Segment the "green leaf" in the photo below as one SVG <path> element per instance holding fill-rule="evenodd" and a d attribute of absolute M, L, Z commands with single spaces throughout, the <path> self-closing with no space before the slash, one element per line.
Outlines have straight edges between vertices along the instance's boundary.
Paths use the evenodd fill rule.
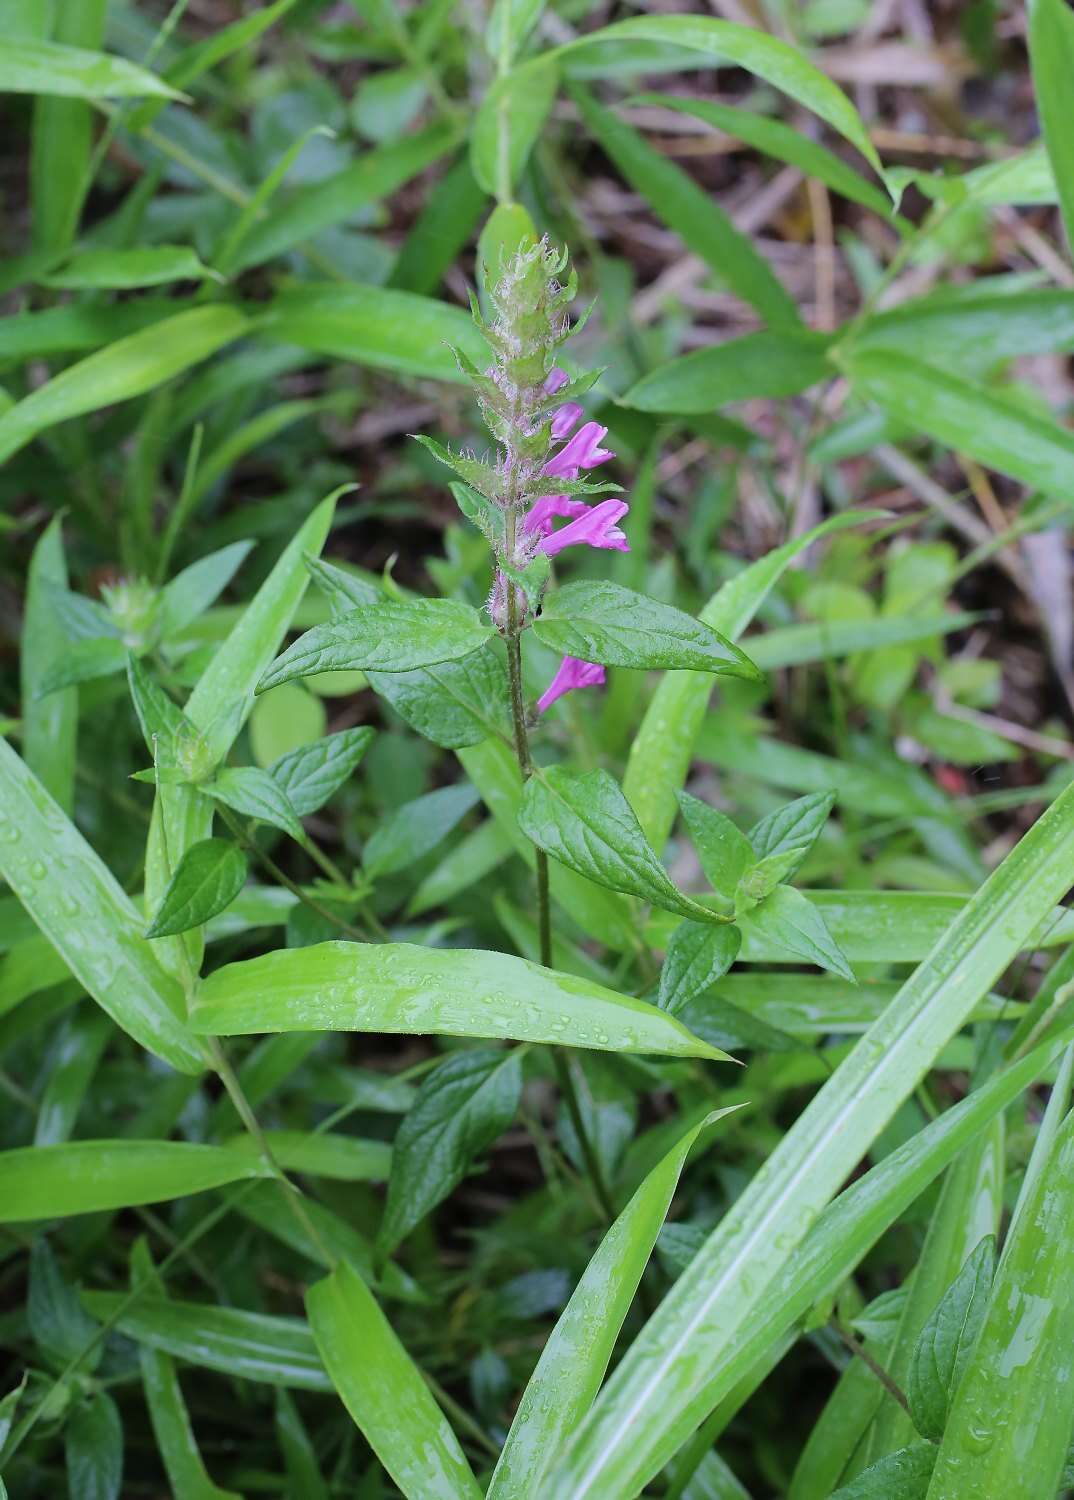
<path fill-rule="evenodd" d="M 717 1359 L 703 1392 L 692 1403 L 684 1436 L 704 1419 L 704 1415 L 736 1391 L 734 1411 L 783 1356 L 786 1336 L 820 1302 L 833 1295 L 884 1231 L 913 1203 L 941 1169 L 997 1119 L 1001 1111 L 1056 1059 L 1061 1048 L 1047 1045 L 998 1075 L 901 1146 L 853 1183 L 823 1212 L 791 1261 L 786 1264 L 743 1335 Z"/>
<path fill-rule="evenodd" d="M 867 1469 L 852 1482 L 836 1491 L 830 1500 L 925 1500 L 929 1490 L 929 1483 L 936 1461 L 936 1449 L 931 1443 L 917 1443 L 886 1456 Z"/>
<path fill-rule="evenodd" d="M 497 738 L 459 750 L 458 757 L 469 778 L 477 786 L 486 805 L 517 853 L 531 869 L 535 866 L 536 852 L 533 844 L 519 826 L 518 815 L 523 793 L 523 783 L 513 746 Z M 634 946 L 636 939 L 636 924 L 629 905 L 621 896 L 593 883 L 554 861 L 549 870 L 552 895 L 558 906 L 585 932 L 607 946 L 626 951 Z"/>
<path fill-rule="evenodd" d="M 840 361 L 857 393 L 879 405 L 915 431 L 922 431 L 987 466 L 1049 493 L 1074 503 L 1074 436 L 1064 428 L 997 397 L 978 386 L 895 351 L 849 351 Z"/>
<path fill-rule="evenodd" d="M 29 1280 L 26 1314 L 30 1332 L 39 1352 L 51 1367 L 61 1370 L 80 1355 L 98 1332 L 97 1324 L 84 1310 L 77 1294 L 64 1278 L 50 1244 L 44 1239 L 37 1239 L 31 1244 L 29 1263 Z M 101 1350 L 95 1347 L 88 1355 L 85 1369 L 91 1373 L 100 1360 Z"/>
<path fill-rule="evenodd" d="M 678 800 L 684 821 L 706 878 L 714 890 L 728 901 L 734 900 L 740 879 L 754 862 L 755 852 L 749 840 L 725 814 L 685 792 L 679 792 Z"/>
<path fill-rule="evenodd" d="M 157 76 L 118 57 L 30 38 L 7 35 L 0 61 L 0 92 L 58 95 L 88 100 L 148 96 L 176 99 L 181 96 Z"/>
<path fill-rule="evenodd" d="M 109 1018 L 98 1010 L 78 1010 L 63 1019 L 49 1058 L 50 1067 L 47 1081 L 41 1093 L 34 1131 L 34 1146 L 60 1144 L 70 1137 L 106 1046 L 111 1037 Z M 48 983 L 47 970 L 41 977 Z"/>
<path fill-rule="evenodd" d="M 762 859 L 789 851 L 799 851 L 803 860 L 820 835 L 836 800 L 835 792 L 817 792 L 798 799 L 761 819 L 750 831 L 748 837 L 758 858 Z M 790 870 L 798 869 L 796 863 Z"/>
<path fill-rule="evenodd" d="M 886 1367 L 893 1378 L 905 1391 L 918 1338 L 945 1291 L 982 1239 L 996 1234 L 1003 1209 L 1005 1144 L 1003 1118 L 992 1122 L 947 1170 L 936 1207 L 930 1219 L 921 1253 L 911 1277 L 908 1292 Z M 915 1425 L 899 1405 L 885 1402 L 879 1411 L 872 1435 L 871 1456 L 878 1457 L 911 1442 L 916 1434 Z"/>
<path fill-rule="evenodd" d="M 113 1322 L 118 1332 L 138 1343 L 186 1362 L 250 1381 L 325 1392 L 332 1388 L 305 1320 L 249 1312 L 238 1308 L 178 1301 L 143 1292 L 133 1304 L 124 1293 L 86 1292 L 81 1300 L 95 1317 Z M 278 1213 L 284 1210 L 277 1188 L 275 1198 Z"/>
<path fill-rule="evenodd" d="M 909 1368 L 906 1393 L 914 1423 L 921 1436 L 937 1442 L 943 1437 L 949 1411 L 986 1316 L 995 1268 L 995 1244 L 993 1236 L 984 1238 L 973 1252 L 926 1322 L 913 1351 Z"/>
<path fill-rule="evenodd" d="M 513 847 L 509 837 L 494 819 L 489 818 L 455 842 L 442 857 L 434 868 L 424 877 L 407 906 L 407 917 L 413 917 L 445 904 L 458 894 L 471 888 L 495 870 L 509 858 Z"/>
<path fill-rule="evenodd" d="M 221 306 L 190 309 L 113 343 L 59 373 L 0 415 L 0 462 L 14 455 L 40 432 L 60 422 L 145 393 L 206 358 L 247 331 L 248 321 L 237 309 Z"/>
<path fill-rule="evenodd" d="M 758 860 L 741 878 L 735 892 L 735 910 L 738 915 L 754 908 L 774 891 L 776 887 L 789 878 L 801 863 L 805 850 L 787 849 Z"/>
<path fill-rule="evenodd" d="M 286 681 L 324 671 L 366 669 L 393 672 L 407 671 L 467 656 L 487 642 L 495 632 L 483 625 L 474 607 L 449 599 L 423 599 L 403 602 L 391 601 L 360 607 L 304 634 L 265 672 L 257 686 L 258 693 Z"/>
<path fill-rule="evenodd" d="M 489 57 L 509 63 L 521 47 L 539 20 L 544 10 L 545 0 L 495 0 L 486 27 L 484 41 Z"/>
<path fill-rule="evenodd" d="M 194 1011 L 194 1026 L 207 1034 L 232 1035 L 270 1031 L 348 1030 L 411 1034 L 434 1034 L 536 1041 L 630 1052 L 706 1057 L 721 1056 L 656 1008 L 586 981 L 499 953 L 464 949 L 437 950 L 396 943 L 373 945 L 327 942 L 295 950 L 281 950 L 220 968 L 201 983 Z"/>
<path fill-rule="evenodd" d="M 368 683 L 412 728 L 436 744 L 453 750 L 479 744 L 493 735 L 506 735 L 510 721 L 510 709 L 504 663 L 490 644 L 461 659 L 402 673 L 369 672 Z"/>
<path fill-rule="evenodd" d="M 891 202 L 884 194 L 834 154 L 802 132 L 771 116 L 754 113 L 740 107 L 721 104 L 707 99 L 650 93 L 639 95 L 635 102 L 677 111 L 701 120 L 769 156 L 800 168 L 804 175 L 815 178 L 837 193 L 886 217 L 891 217 Z"/>
<path fill-rule="evenodd" d="M 707 673 L 725 674 L 756 681 L 762 676 L 747 656 L 710 626 L 674 608 L 610 582 L 585 580 L 565 585 L 549 595 L 533 628 L 538 640 L 553 649 L 588 661 L 634 668 L 684 668 Z"/>
<path fill-rule="evenodd" d="M 270 27 L 287 14 L 297 0 L 274 0 L 274 2 L 230 24 L 215 28 L 205 39 L 185 48 L 166 69 L 166 81 L 181 89 L 242 49 L 250 46 Z M 145 122 L 135 114 L 131 129 L 142 129 Z M 142 109 L 154 109 L 159 106 L 147 105 Z"/>
<path fill-rule="evenodd" d="M 260 696 L 254 706 L 249 723 L 250 744 L 255 764 L 267 770 L 280 758 L 319 742 L 323 738 L 327 725 L 327 709 L 313 682 L 307 686 L 297 682 L 283 685 Z"/>
<path fill-rule="evenodd" d="M 286 1170 L 343 1181 L 387 1181 L 393 1148 L 386 1142 L 324 1132 L 269 1130 L 263 1133 L 277 1163 Z M 260 1146 L 250 1135 L 234 1137 L 228 1144 L 229 1149 L 256 1155 Z"/>
<path fill-rule="evenodd" d="M 201 1047 L 186 1029 L 184 996 L 178 984 L 158 965 L 149 942 L 143 936 L 143 920 L 104 864 L 7 743 L 0 740 L 0 870 L 31 917 L 87 991 L 110 1016 L 139 1043 L 182 1072 L 197 1073 L 205 1066 Z"/>
<path fill-rule="evenodd" d="M 59 269 L 51 271 L 41 279 L 43 285 L 69 290 L 104 289 L 130 289 L 164 284 L 182 280 L 201 280 L 211 274 L 193 249 L 179 245 L 160 245 L 147 248 L 86 250 L 77 253 Z"/>
<path fill-rule="evenodd" d="M 487 194 L 499 196 L 502 202 L 511 197 L 533 146 L 540 134 L 556 96 L 559 78 L 557 66 L 552 62 L 542 61 L 526 67 L 519 79 L 509 73 L 497 79 L 485 94 L 473 120 L 470 137 L 470 160 L 474 178 Z"/>
<path fill-rule="evenodd" d="M 730 1110 L 712 1113 L 684 1134 L 646 1177 L 608 1231 L 588 1265 L 544 1347 L 536 1367 L 524 1391 L 487 1492 L 488 1500 L 529 1500 L 538 1493 L 550 1461 L 591 1406 L 610 1362 L 613 1350 L 665 1218 L 687 1156 L 701 1132 Z"/>
<path fill-rule="evenodd" d="M 69 643 L 50 596 L 49 585 L 66 591 L 67 575 L 60 517 L 54 518 L 34 547 L 28 570 L 21 650 L 22 743 L 26 764 L 65 812 L 70 813 L 73 805 L 78 712 L 78 697 L 74 691 L 63 691 L 44 697 L 41 688 L 46 675 L 69 648 Z"/>
<path fill-rule="evenodd" d="M 122 1483 L 124 1458 L 124 1438 L 120 1415 L 112 1396 L 100 1389 L 76 1406 L 65 1430 L 65 1452 L 70 1500 L 118 1500 Z"/>
<path fill-rule="evenodd" d="M 853 655 L 863 650 L 932 639 L 977 623 L 981 617 L 968 612 L 950 612 L 943 614 L 900 615 L 858 620 L 847 619 L 804 623 L 775 629 L 750 640 L 750 648 L 757 666 L 765 671 Z"/>
<path fill-rule="evenodd" d="M 326 178 L 303 185 L 266 212 L 263 218 L 246 233 L 230 268 L 241 272 L 288 251 L 326 230 L 350 220 L 361 208 L 387 197 L 450 150 L 459 137 L 455 127 L 438 123 L 394 142 L 365 151 L 353 163 Z"/>
<path fill-rule="evenodd" d="M 435 1206 L 447 1198 L 471 1168 L 472 1161 L 503 1133 L 515 1116 L 521 1096 L 522 1076 L 519 1055 L 510 1051 L 479 1049 L 454 1053 L 441 1060 L 423 1082 L 394 1139 L 387 1201 L 377 1243 L 384 1253 L 390 1253 Z"/>
<path fill-rule="evenodd" d="M 672 359 L 647 373 L 622 396 L 622 404 L 651 412 L 686 414 L 713 412 L 731 402 L 760 397 L 787 397 L 806 390 L 836 373 L 827 358 L 831 337 L 809 331 L 780 330 L 752 333 Z"/>
<path fill-rule="evenodd" d="M 503 534 L 503 515 L 494 501 L 501 491 L 503 482 L 498 468 L 493 464 L 462 453 L 457 453 L 426 435 L 417 433 L 415 440 L 441 463 L 455 472 L 464 482 L 463 495 L 468 497 L 486 520 L 479 526 L 491 540 Z M 475 516 L 464 509 L 464 514 L 476 524 L 480 524 Z"/>
<path fill-rule="evenodd" d="M 257 326 L 265 336 L 321 354 L 370 366 L 454 382 L 465 381 L 451 350 L 462 349 L 480 369 L 487 367 L 490 357 L 486 342 L 467 311 L 443 302 L 408 292 L 356 285 L 305 286 L 285 291 L 273 301 Z"/>
<path fill-rule="evenodd" d="M 811 890 L 806 893 L 811 904 L 820 912 L 825 924 L 850 962 L 909 962 L 925 958 L 956 917 L 967 908 L 973 898 L 944 892 L 874 891 L 839 891 Z M 1059 907 L 1026 940 L 1026 948 L 1051 947 L 1074 939 L 1074 920 L 1067 908 Z M 744 926 L 742 958 L 750 963 L 793 962 L 794 958 L 766 935 Z M 662 912 L 655 912 L 649 921 L 647 937 L 658 946 L 665 946 L 673 923 Z"/>
<path fill-rule="evenodd" d="M 200 678 L 184 709 L 192 724 L 205 734 L 210 749 L 217 762 L 224 758 L 253 706 L 255 686 L 274 656 L 308 587 L 307 558 L 318 555 L 328 534 L 338 498 L 350 488 L 344 485 L 330 494 L 315 507 L 302 524 Z M 168 845 L 175 856 L 174 842 Z"/>
<path fill-rule="evenodd" d="M 411 727 L 440 746 L 456 749 L 481 743 L 491 735 L 509 733 L 510 715 L 505 665 L 489 645 L 459 660 L 401 672 L 368 672 L 368 683 Z M 312 569 L 314 578 L 327 595 L 335 619 L 355 608 L 380 602 L 382 596 L 376 586 L 321 561 Z"/>
<path fill-rule="evenodd" d="M 367 1287 L 347 1265 L 341 1265 L 306 1293 L 307 1311 L 319 1351 L 340 1398 L 390 1476 L 409 1500 L 479 1500 L 481 1492 L 456 1438 L 415 1365 L 396 1336 Z"/>
<path fill-rule="evenodd" d="M 702 924 L 687 920 L 681 923 L 675 929 L 661 970 L 658 1003 L 661 1009 L 677 1012 L 708 991 L 730 968 L 738 954 L 742 936 L 733 924 Z"/>
<path fill-rule="evenodd" d="M 203 790 L 207 795 L 243 816 L 266 823 L 286 833 L 301 844 L 305 839 L 305 833 L 286 792 L 277 780 L 268 772 L 255 767 L 222 769 L 211 782 L 204 784 Z"/>
<path fill-rule="evenodd" d="M 853 980 L 854 975 L 845 957 L 831 935 L 820 912 L 802 893 L 789 887 L 777 885 L 759 904 L 739 913 L 745 938 L 753 940 L 755 936 L 774 945 L 788 955 L 817 965 L 843 978 Z"/>
<path fill-rule="evenodd" d="M 91 164 L 94 128 L 90 105 L 84 99 L 45 93 L 34 98 L 30 150 L 30 193 L 32 217 L 32 252 L 27 272 L 34 275 L 34 254 L 40 256 L 40 264 L 47 267 L 72 245 L 92 177 Z M 107 0 L 87 0 L 83 5 L 62 7 L 46 20 L 40 39 L 99 55 L 105 35 Z"/>
<path fill-rule="evenodd" d="M 771 1053 L 801 1052 L 807 1044 L 800 1036 L 781 1029 L 748 1009 L 744 1009 L 725 997 L 721 983 L 714 990 L 696 997 L 676 1012 L 682 1021 L 713 1045 L 736 1051 L 742 1049 Z"/>
<path fill-rule="evenodd" d="M 306 817 L 320 809 L 350 777 L 362 760 L 375 735 L 373 728 L 365 726 L 341 731 L 287 752 L 269 767 L 269 773 L 282 789 L 298 817 Z"/>
<path fill-rule="evenodd" d="M 757 310 L 766 321 L 780 328 L 797 328 L 802 324 L 797 305 L 746 234 L 741 233 L 711 196 L 674 163 L 651 147 L 640 134 L 610 111 L 597 104 L 587 92 L 575 86 L 570 93 L 579 106 L 585 124 L 634 189 L 644 197 L 658 217 L 680 236 L 687 247 L 702 258 L 717 277 Z M 524 76 L 532 71 L 532 64 L 519 72 Z"/>
<path fill-rule="evenodd" d="M 159 1454 L 172 1489 L 183 1500 L 242 1500 L 234 1492 L 222 1490 L 213 1483 L 206 1470 L 191 1427 L 190 1420 L 173 1362 L 166 1353 L 143 1344 L 139 1350 L 143 1389 Z M 135 1242 L 131 1255 L 132 1279 L 144 1280 L 156 1274 L 144 1240 Z M 162 1300 L 158 1281 L 155 1295 Z"/>
<path fill-rule="evenodd" d="M 294 1400 L 283 1387 L 276 1390 L 275 1404 L 275 1431 L 284 1459 L 288 1482 L 293 1494 L 302 1496 L 304 1500 L 331 1500 L 330 1492 L 321 1474 L 316 1455 Z"/>
<path fill-rule="evenodd" d="M 0 1399 L 0 1452 L 5 1444 L 17 1411 L 19 1402 L 25 1390 L 29 1372 L 25 1371 L 17 1386 Z"/>
<path fill-rule="evenodd" d="M 857 349 L 892 348 L 936 366 L 963 368 L 971 376 L 1017 354 L 1069 350 L 1074 344 L 1074 294 L 1067 290 L 1035 289 L 1014 295 L 993 289 L 987 279 L 976 283 L 972 295 L 953 297 L 942 295 L 913 299 L 868 318 L 853 337 Z"/>
<path fill-rule="evenodd" d="M 625 792 L 651 844 L 661 851 L 675 819 L 678 793 L 684 785 L 711 693 L 711 681 L 700 674 L 676 674 L 665 677 L 656 690 L 632 745 L 624 781 Z M 843 513 L 772 551 L 721 586 L 698 617 L 732 640 L 739 638 L 787 566 L 816 539 L 875 516 L 876 512 Z"/>
<path fill-rule="evenodd" d="M 119 673 L 126 667 L 128 651 L 123 642 L 117 638 L 106 636 L 95 639 L 83 639 L 68 644 L 62 655 L 58 655 L 42 675 L 38 689 L 39 696 L 44 697 L 80 683 Z"/>
<path fill-rule="evenodd" d="M 1055 1138 L 1046 1168 L 1037 1174 L 1024 1205 L 1013 1224 L 995 1280 L 981 1331 L 951 1405 L 929 1493 L 930 1500 L 951 1500 L 974 1492 L 1052 1496 L 1059 1485 L 1074 1420 L 1074 1382 L 1070 1379 L 1074 1341 L 1074 1305 L 1067 1294 L 1074 1265 L 1074 1116 L 1067 1115 Z"/>
<path fill-rule="evenodd" d="M 476 804 L 480 797 L 475 787 L 465 783 L 439 789 L 400 806 L 372 834 L 366 844 L 363 856 L 363 868 L 370 879 L 400 872 L 416 862 L 438 845 Z"/>
<path fill-rule="evenodd" d="M 526 783 L 518 816 L 519 827 L 535 844 L 567 867 L 606 888 L 629 894 L 673 912 L 705 922 L 720 921 L 719 917 L 676 889 L 651 848 L 619 786 L 607 771 L 597 770 L 579 776 L 555 765 L 531 777 Z"/>
<path fill-rule="evenodd" d="M 231 580 L 253 546 L 251 542 L 239 541 L 207 555 L 181 571 L 165 586 L 161 593 L 159 621 L 161 634 L 165 637 L 184 629 L 198 619 L 213 603 Z"/>
<path fill-rule="evenodd" d="M 177 934 L 204 923 L 227 907 L 245 884 L 248 871 L 246 858 L 239 848 L 227 840 L 212 838 L 197 842 L 185 852 L 145 935 L 150 939 Z"/>
<path fill-rule="evenodd" d="M 1068 786 L 989 877 L 881 1017 L 812 1100 L 769 1157 L 762 1171 L 736 1200 L 624 1358 L 549 1481 L 550 1491 L 582 1495 L 599 1483 L 606 1494 L 639 1489 L 705 1417 L 712 1369 L 769 1293 L 772 1282 L 798 1250 L 816 1217 L 978 1002 L 1068 888 L 1074 849 L 1074 788 Z M 627 1429 L 633 1434 L 629 1445 L 618 1440 Z M 644 1426 L 634 1419 L 645 1410 Z"/>
<path fill-rule="evenodd" d="M 428 294 L 434 292 L 447 271 L 467 244 L 485 207 L 486 196 L 474 180 L 467 152 L 448 170 L 425 196 L 423 204 L 401 247 L 387 284 L 391 288 L 413 293 Z"/>
<path fill-rule="evenodd" d="M 656 71 L 666 64 L 652 56 L 653 47 L 684 49 L 719 65 L 739 66 L 770 83 L 829 123 L 863 154 L 879 172 L 880 162 L 859 116 L 845 94 L 795 48 L 759 29 L 696 15 L 675 15 L 632 18 L 586 33 L 544 55 L 572 58 L 592 48 L 606 49 L 612 43 L 643 43 L 647 64 L 639 71 Z"/>
<path fill-rule="evenodd" d="M 400 66 L 365 76 L 356 91 L 351 106 L 351 117 L 357 129 L 368 139 L 376 143 L 398 139 L 421 112 L 428 98 L 428 83 L 418 68 Z"/>
<path fill-rule="evenodd" d="M 118 1139 L 79 1141 L 0 1152 L 0 1222 L 15 1223 L 166 1201 L 239 1180 L 271 1174 L 263 1162 L 246 1152 L 199 1144 Z"/>
<path fill-rule="evenodd" d="M 1069 128 L 1069 111 L 1068 84 L 1074 64 L 1074 16 L 1063 0 L 1035 0 L 1029 10 L 1029 44 L 1033 78 L 1043 137 L 1054 172 L 1069 246 L 1074 246 L 1074 149 Z"/>

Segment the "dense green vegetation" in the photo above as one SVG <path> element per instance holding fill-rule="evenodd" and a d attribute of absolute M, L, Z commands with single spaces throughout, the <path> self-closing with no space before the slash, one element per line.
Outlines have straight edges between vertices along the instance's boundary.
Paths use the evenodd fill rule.
<path fill-rule="evenodd" d="M 0 1497 L 492 1500 L 1051 1500 L 1074 1486 L 1074 914 L 1072 590 L 1074 239 L 1074 13 L 1065 0 L 928 6 L 855 0 L 715 0 L 709 11 L 619 10 L 582 0 L 274 0 L 0 0 L 4 218 L 0 294 Z"/>

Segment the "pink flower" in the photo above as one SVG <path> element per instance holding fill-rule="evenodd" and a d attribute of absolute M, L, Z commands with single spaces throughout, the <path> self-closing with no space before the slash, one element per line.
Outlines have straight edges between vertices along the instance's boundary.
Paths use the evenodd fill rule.
<path fill-rule="evenodd" d="M 590 422 L 583 425 L 545 465 L 542 473 L 547 476 L 575 479 L 581 469 L 590 469 L 614 457 L 614 452 L 600 447 L 601 442 L 607 434 L 608 429 L 594 422 Z"/>
<path fill-rule="evenodd" d="M 629 508 L 626 502 L 612 499 L 591 506 L 580 500 L 561 493 L 541 496 L 536 500 L 523 520 L 523 531 L 541 537 L 536 550 L 552 557 L 570 545 L 585 544 L 600 549 L 630 551 L 627 538 L 618 524 Z M 546 462 L 541 473 L 550 478 L 576 480 L 582 471 L 593 468 L 614 457 L 614 452 L 601 446 L 609 429 L 595 422 L 586 422 L 569 436 L 583 414 L 583 408 L 574 402 L 566 402 L 554 413 L 551 426 L 552 441 L 567 440 Z M 567 383 L 567 376 L 560 369 L 553 369 L 546 378 L 545 390 L 553 395 Z M 554 530 L 554 519 L 569 518 L 569 523 L 558 530 Z M 597 670 L 586 664 L 587 670 Z"/>
<path fill-rule="evenodd" d="M 617 524 L 630 509 L 626 502 L 612 498 L 591 507 L 582 505 L 583 513 L 558 530 L 551 531 L 551 520 L 537 550 L 551 557 L 571 545 L 586 544 L 598 549 L 629 551 L 630 547 L 624 532 Z M 567 497 L 541 497 L 547 499 L 566 500 Z"/>
<path fill-rule="evenodd" d="M 578 403 L 566 402 L 554 414 L 551 425 L 551 435 L 554 440 L 558 441 L 567 437 L 583 414 L 583 409 Z"/>
<path fill-rule="evenodd" d="M 602 665 L 586 662 L 571 656 L 565 656 L 552 681 L 538 700 L 537 705 L 538 711 L 543 713 L 561 696 L 577 688 L 593 685 L 602 685 L 605 681 L 605 670 Z"/>
<path fill-rule="evenodd" d="M 553 531 L 553 517 L 581 517 L 590 509 L 584 500 L 573 499 L 563 494 L 541 496 L 537 499 L 526 516 L 523 523 L 524 529 L 529 532 L 539 532 L 546 537 Z"/>

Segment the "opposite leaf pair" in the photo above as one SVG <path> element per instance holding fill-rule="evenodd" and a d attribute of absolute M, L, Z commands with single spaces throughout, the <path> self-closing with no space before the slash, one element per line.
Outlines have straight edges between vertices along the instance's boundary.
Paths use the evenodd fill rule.
<path fill-rule="evenodd" d="M 794 958 L 811 962 L 853 981 L 853 974 L 816 910 L 806 898 L 782 884 L 796 872 L 819 834 L 835 800 L 830 793 L 818 793 L 798 800 L 764 818 L 746 837 L 728 817 L 685 793 L 679 797 L 683 815 L 714 894 L 698 899 L 679 890 L 667 875 L 619 785 L 603 769 L 578 776 L 558 766 L 538 770 L 525 786 L 518 822 L 530 839 L 558 861 L 598 884 L 635 897 L 687 919 L 672 935 L 660 993 L 661 1006 L 678 1009 L 723 976 L 737 955 L 741 940 L 737 925 L 763 932 Z"/>

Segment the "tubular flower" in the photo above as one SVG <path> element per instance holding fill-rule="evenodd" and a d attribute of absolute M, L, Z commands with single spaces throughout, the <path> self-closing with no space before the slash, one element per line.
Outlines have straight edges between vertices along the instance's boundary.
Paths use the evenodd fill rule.
<path fill-rule="evenodd" d="M 564 657 L 552 681 L 538 700 L 537 705 L 539 712 L 543 713 L 559 698 L 568 692 L 581 687 L 604 684 L 606 675 L 603 665 L 586 662 L 568 655 Z"/>
<path fill-rule="evenodd" d="M 582 506 L 583 513 L 563 527 L 546 535 L 539 544 L 539 550 L 551 557 L 571 545 L 584 544 L 599 549 L 630 551 L 626 535 L 617 524 L 630 509 L 626 502 L 612 498 L 591 506 Z"/>
<path fill-rule="evenodd" d="M 555 353 L 572 331 L 566 311 L 577 290 L 573 271 L 561 281 L 568 259 L 543 240 L 522 248 L 504 262 L 498 282 L 486 288 L 491 314 L 478 320 L 493 359 L 481 370 L 461 351 L 455 351 L 459 365 L 474 387 L 485 422 L 497 445 L 495 460 L 486 462 L 473 455 L 451 453 L 426 438 L 419 439 L 458 474 L 471 496 L 463 507 L 467 516 L 485 532 L 495 555 L 494 581 L 487 606 L 494 623 L 514 644 L 537 612 L 548 580 L 547 560 L 570 546 L 584 545 L 603 550 L 630 550 L 621 523 L 629 508 L 623 499 L 590 499 L 620 488 L 587 475 L 615 456 L 604 444 L 608 428 L 587 420 L 578 398 L 593 386 L 596 376 L 572 377 L 555 363 Z M 605 681 L 604 667 L 567 656 L 537 706 L 542 712 L 567 691 Z"/>

